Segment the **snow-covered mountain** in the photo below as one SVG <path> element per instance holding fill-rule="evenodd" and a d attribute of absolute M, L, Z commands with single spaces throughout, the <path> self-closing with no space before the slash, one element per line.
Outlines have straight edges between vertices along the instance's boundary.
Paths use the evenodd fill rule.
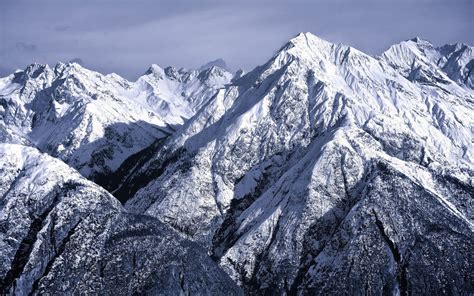
<path fill-rule="evenodd" d="M 150 108 L 162 117 L 168 124 L 183 124 L 185 120 L 190 118 L 205 104 L 213 97 L 218 89 L 222 88 L 231 81 L 233 75 L 229 72 L 217 66 L 210 66 L 199 71 L 195 70 L 177 69 L 173 67 L 162 68 L 156 65 L 152 65 L 142 77 L 140 77 L 136 83 L 136 93 L 135 100 Z"/>
<path fill-rule="evenodd" d="M 127 157 L 147 147 L 157 140 L 166 136 L 194 114 L 199 106 L 210 100 L 218 88 L 222 87 L 231 80 L 231 74 L 217 67 L 204 70 L 187 72 L 169 67 L 164 70 L 155 65 L 134 83 L 128 81 L 115 74 L 103 75 L 86 69 L 75 63 L 65 64 L 59 63 L 52 69 L 47 65 L 35 64 L 0 80 L 0 138 L 2 142 L 17 143 L 34 146 L 39 149 L 63 160 L 78 170 L 85 176 L 94 179 L 115 171 Z"/>
<path fill-rule="evenodd" d="M 468 251 L 473 242 L 473 128 L 474 94 L 464 70 L 471 64 L 439 49 L 448 60 L 441 62 L 425 51 L 416 52 L 417 61 L 394 49 L 416 41 L 395 45 L 380 57 L 374 58 L 348 46 L 329 43 L 307 32 L 292 39 L 270 60 L 223 89 L 188 122 L 163 143 L 162 147 L 141 160 L 140 166 L 125 175 L 124 182 L 113 193 L 124 200 L 133 195 L 126 204 L 127 210 L 156 217 L 208 248 L 226 271 L 250 293 L 274 292 L 301 293 L 384 291 L 403 294 L 408 290 L 415 293 L 444 290 L 460 293 L 469 289 L 473 263 Z M 415 76 L 405 68 L 421 62 L 425 63 Z M 410 79 L 424 72 L 429 79 Z"/>
<path fill-rule="evenodd" d="M 106 191 L 88 180 L 62 162 L 38 151 L 34 148 L 10 144 L 0 144 L 0 171 L 2 176 L 0 186 L 0 226 L 0 290 L 3 295 L 82 294 L 129 295 L 139 293 L 177 295 L 241 295 L 239 289 L 232 281 L 207 255 L 205 249 L 189 241 L 154 218 L 126 213 L 118 201 Z"/>
<path fill-rule="evenodd" d="M 219 294 L 240 293 L 205 252 L 249 295 L 341 295 L 469 294 L 473 290 L 474 198 L 474 129 L 473 48 L 462 44 L 436 47 L 418 37 L 392 46 L 378 58 L 342 44 L 333 44 L 309 33 L 301 33 L 286 44 L 266 63 L 245 74 L 232 75 L 213 64 L 198 71 L 153 66 L 133 84 L 113 74 L 104 76 L 73 64 L 59 64 L 53 69 L 37 64 L 0 81 L 1 140 L 35 146 L 65 161 L 86 176 L 99 172 L 106 181 L 99 183 L 126 205 L 124 210 L 105 190 L 82 178 L 64 164 L 31 148 L 15 145 L 0 145 L 0 169 L 3 173 L 1 211 L 2 220 L 3 290 L 43 292 L 108 291 L 112 293 Z M 90 118 L 93 128 L 83 129 L 85 117 Z M 93 166 L 84 171 L 83 162 Z M 91 142 L 89 134 L 98 138 Z"/>
<path fill-rule="evenodd" d="M 417 37 L 392 46 L 381 57 L 410 80 L 436 84 L 440 87 L 453 82 L 474 89 L 474 51 L 473 47 L 461 43 L 455 44 L 448 44 L 437 48 L 427 41 Z"/>

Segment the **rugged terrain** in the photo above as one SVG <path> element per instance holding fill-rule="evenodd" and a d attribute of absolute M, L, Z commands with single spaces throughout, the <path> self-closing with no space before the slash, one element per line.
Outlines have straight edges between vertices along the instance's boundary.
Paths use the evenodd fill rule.
<path fill-rule="evenodd" d="M 379 58 L 374 58 L 348 46 L 329 43 L 311 34 L 300 34 L 283 47 L 270 61 L 237 80 L 219 94 L 182 128 L 165 141 L 162 149 L 132 173 L 115 193 L 123 199 L 134 194 L 126 204 L 127 210 L 153 216 L 181 231 L 211 250 L 213 256 L 230 275 L 250 293 L 286 291 L 290 294 L 298 292 L 357 293 L 364 291 L 411 292 L 446 291 L 458 293 L 472 289 L 472 258 L 468 248 L 473 242 L 472 119 L 474 98 L 470 83 L 472 63 L 465 58 L 455 61 L 448 53 L 447 62 L 437 65 L 432 55 L 422 56 L 427 47 L 434 48 L 425 41 L 416 39 L 393 46 Z M 413 69 L 408 71 L 400 61 L 412 58 L 408 63 Z"/>
<path fill-rule="evenodd" d="M 217 66 L 191 71 L 153 66 L 133 84 L 114 75 L 92 74 L 74 64 L 56 66 L 54 70 L 36 66 L 2 80 L 2 124 L 4 141 L 34 146 L 64 161 L 104 187 L 125 205 L 125 211 L 107 192 L 91 182 L 81 179 L 107 201 L 97 215 L 113 215 L 97 224 L 108 230 L 83 230 L 84 244 L 75 246 L 79 250 L 97 250 L 93 262 L 111 262 L 83 274 L 81 285 L 87 291 L 114 291 L 109 285 L 123 284 L 122 293 L 158 291 L 160 286 L 171 294 L 180 289 L 191 294 L 220 294 L 239 293 L 222 272 L 226 272 L 247 294 L 323 294 L 372 295 L 443 294 L 464 295 L 473 293 L 474 193 L 473 135 L 474 125 L 474 55 L 472 46 L 460 44 L 437 47 L 418 37 L 392 46 L 380 56 L 373 57 L 349 46 L 331 43 L 309 33 L 302 33 L 289 41 L 267 62 L 246 74 L 232 75 Z M 99 133 L 96 141 L 71 136 L 73 145 L 52 145 L 45 130 L 51 130 L 61 142 L 68 138 L 57 129 L 62 127 L 61 119 L 49 120 L 57 103 L 66 98 L 69 105 L 82 100 L 86 87 L 75 96 L 67 96 L 72 86 L 61 81 L 58 68 L 90 74 L 78 80 L 85 86 L 93 84 L 99 98 L 87 99 L 86 109 L 95 106 L 99 111 L 94 116 L 106 129 L 117 122 L 125 132 L 111 138 Z M 30 249 L 8 246 L 3 288 L 16 286 L 15 291 L 73 291 L 59 285 L 69 264 L 82 271 L 86 256 L 50 263 L 21 263 L 35 257 Z M 15 81 L 20 78 L 30 83 L 59 86 L 63 93 L 47 92 L 28 101 L 20 89 L 31 89 Z M 48 270 L 48 265 L 58 268 L 58 281 L 27 270 Z M 59 250 L 70 245 L 67 233 L 76 231 L 73 222 L 63 232 Z M 20 147 L 24 158 L 37 152 L 32 148 L 6 145 L 3 154 Z M 39 98 L 49 100 L 47 113 L 32 107 Z M 11 177 L 1 187 L 29 188 Z M 105 141 L 109 154 L 83 152 L 102 150 L 91 143 Z M 29 237 L 27 229 L 36 219 L 27 220 L 18 237 Z M 39 202 L 51 204 L 50 193 L 34 197 Z M 36 227 L 45 232 L 49 220 L 43 217 Z M 123 148 L 127 141 L 117 140 L 129 133 L 132 147 Z M 75 188 L 67 194 L 81 200 L 81 191 Z M 53 254 L 58 253 L 50 240 L 44 248 Z M 112 107 L 118 115 L 111 119 L 104 115 Z M 2 166 L 18 168 L 7 161 L 14 156 L 8 154 Z M 19 241 L 15 234 L 5 233 L 5 240 Z M 82 206 L 94 212 L 98 206 L 88 202 Z M 82 221 L 70 210 L 68 221 Z M 81 155 L 82 161 L 74 162 L 69 155 Z M 5 230 L 16 231 L 15 227 L 7 221 Z M 47 170 L 39 176 L 46 178 L 54 173 Z M 7 276 L 8 267 L 18 276 Z M 170 256 L 176 263 L 163 264 Z M 1 215 L 11 213 L 4 205 Z M 8 194 L 2 198 L 3 205 L 8 201 Z M 19 272 L 16 260 L 24 266 Z M 68 81 L 79 74 L 64 77 Z"/>
<path fill-rule="evenodd" d="M 2 176 L 0 187 L 1 201 L 0 232 L 1 275 L 0 290 L 2 294 L 9 293 L 17 295 L 56 294 L 92 294 L 129 295 L 139 293 L 162 294 L 205 294 L 209 295 L 228 294 L 240 295 L 239 289 L 231 280 L 207 255 L 205 250 L 151 217 L 126 213 L 116 199 L 102 188 L 85 179 L 78 173 L 60 161 L 41 153 L 34 148 L 10 144 L 0 144 L 0 169 Z"/>
<path fill-rule="evenodd" d="M 23 144 L 35 147 L 70 164 L 84 176 L 95 180 L 117 170 L 125 159 L 149 146 L 156 141 L 170 134 L 186 120 L 193 116 L 197 109 L 211 99 L 217 89 L 230 82 L 232 74 L 217 67 L 206 68 L 201 71 L 178 69 L 171 67 L 163 69 L 156 65 L 151 66 L 149 70 L 135 82 L 130 82 L 115 74 L 104 75 L 86 69 L 75 63 L 59 63 L 52 69 L 47 65 L 32 64 L 26 68 L 0 80 L 0 138 L 2 142 Z"/>

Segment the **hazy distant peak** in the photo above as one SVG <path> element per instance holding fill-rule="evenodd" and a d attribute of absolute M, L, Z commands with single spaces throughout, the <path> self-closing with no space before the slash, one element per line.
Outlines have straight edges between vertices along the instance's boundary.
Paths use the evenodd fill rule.
<path fill-rule="evenodd" d="M 431 44 L 431 42 L 418 36 L 415 37 L 408 40 L 406 41 L 410 41 L 415 43 L 426 44 Z"/>
<path fill-rule="evenodd" d="M 160 73 L 160 74 L 164 73 L 163 67 L 162 69 L 159 65 L 155 64 L 152 64 L 147 70 L 144 74 L 144 75 L 155 74 Z"/>
<path fill-rule="evenodd" d="M 224 60 L 222 58 L 218 58 L 218 59 L 211 61 L 201 66 L 198 70 L 201 71 L 208 69 L 214 66 L 216 66 L 225 70 L 231 72 L 231 71 Z"/>

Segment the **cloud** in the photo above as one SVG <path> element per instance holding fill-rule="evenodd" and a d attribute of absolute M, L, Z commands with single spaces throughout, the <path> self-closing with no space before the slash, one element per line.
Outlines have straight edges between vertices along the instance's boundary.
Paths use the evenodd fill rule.
<path fill-rule="evenodd" d="M 37 45 L 23 42 L 17 42 L 15 46 L 17 50 L 25 52 L 33 52 L 37 51 Z"/>
<path fill-rule="evenodd" d="M 70 30 L 71 26 L 65 25 L 57 25 L 53 27 L 53 30 L 59 32 L 64 32 Z"/>
<path fill-rule="evenodd" d="M 76 63 L 82 66 L 84 65 L 84 63 L 82 59 L 80 58 L 74 58 L 68 61 L 70 62 L 67 63 Z"/>
<path fill-rule="evenodd" d="M 474 0 L 425 0 L 421 1 L 395 0 L 376 1 L 372 0 L 320 0 L 316 1 L 302 0 L 289 1 L 279 0 L 227 1 L 205 0 L 196 1 L 184 0 L 142 0 L 133 2 L 122 0 L 69 1 L 49 0 L 38 1 L 28 0 L 0 1 L 0 61 L 9 67 L 18 68 L 33 62 L 54 64 L 58 61 L 67 61 L 76 56 L 87 61 L 87 66 L 105 73 L 115 72 L 131 79 L 141 74 L 153 63 L 190 68 L 196 68 L 208 61 L 221 57 L 234 69 L 241 68 L 248 70 L 264 62 L 285 42 L 299 32 L 311 32 L 332 42 L 342 42 L 372 54 L 378 54 L 393 43 L 419 35 L 437 45 L 456 42 L 474 43 L 472 31 L 472 12 L 474 8 Z M 18 25 L 18 19 L 28 21 Z M 64 19 L 57 17 L 67 15 Z"/>

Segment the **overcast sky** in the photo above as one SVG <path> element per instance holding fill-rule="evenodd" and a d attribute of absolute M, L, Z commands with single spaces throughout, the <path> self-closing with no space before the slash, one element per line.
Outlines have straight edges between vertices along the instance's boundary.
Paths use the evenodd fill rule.
<path fill-rule="evenodd" d="M 417 36 L 422 37 L 437 45 L 459 42 L 474 44 L 474 0 L 380 0 L 272 1 L 196 1 L 150 1 L 138 0 L 130 1 L 110 0 L 78 1 L 48 0 L 38 1 L 0 0 L 0 76 L 4 76 L 14 69 L 22 68 L 33 62 L 48 63 L 54 65 L 57 61 L 82 60 L 84 66 L 105 73 L 115 72 L 132 80 L 144 72 L 152 62 L 164 66 L 172 65 L 189 68 L 196 67 L 216 58 L 223 58 L 232 69 L 244 68 L 248 70 L 264 62 L 288 40 L 299 32 L 311 32 L 330 41 L 348 44 L 371 54 L 379 54 L 390 45 Z"/>

